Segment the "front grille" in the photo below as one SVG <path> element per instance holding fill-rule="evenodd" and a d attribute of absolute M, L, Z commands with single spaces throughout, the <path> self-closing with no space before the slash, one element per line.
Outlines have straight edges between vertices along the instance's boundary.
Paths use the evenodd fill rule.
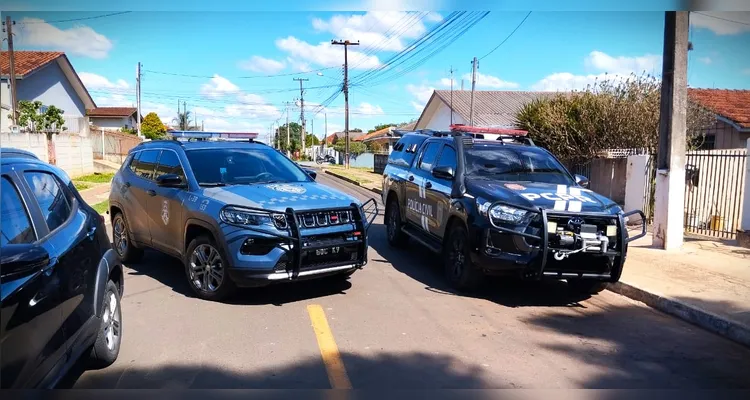
<path fill-rule="evenodd" d="M 340 225 L 350 223 L 353 219 L 352 210 L 330 210 L 332 211 L 310 212 L 302 212 L 297 214 L 298 226 L 303 229 L 308 228 L 315 228 Z"/>

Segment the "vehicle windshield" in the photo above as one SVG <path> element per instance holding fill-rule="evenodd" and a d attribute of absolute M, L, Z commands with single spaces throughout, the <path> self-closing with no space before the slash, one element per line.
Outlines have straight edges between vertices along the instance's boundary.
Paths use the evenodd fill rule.
<path fill-rule="evenodd" d="M 465 175 L 471 178 L 478 178 L 520 182 L 540 182 L 556 184 L 574 185 L 574 182 L 561 164 L 547 153 L 523 148 L 514 148 L 502 146 L 475 146 L 467 149 L 465 154 L 466 162 Z"/>
<path fill-rule="evenodd" d="M 289 159 L 276 151 L 269 149 L 245 149 L 218 148 L 214 149 L 201 149 L 187 150 L 186 154 L 196 179 L 201 186 L 215 186 L 239 184 L 305 182 L 311 179 Z"/>

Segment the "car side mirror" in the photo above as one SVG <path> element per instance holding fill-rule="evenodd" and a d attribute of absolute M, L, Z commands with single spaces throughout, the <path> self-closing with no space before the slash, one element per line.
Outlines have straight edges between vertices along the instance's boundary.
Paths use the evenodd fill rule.
<path fill-rule="evenodd" d="M 26 275 L 37 271 L 43 268 L 49 264 L 50 258 L 49 254 L 45 248 L 39 245 L 33 244 L 19 244 L 3 246 L 2 255 L 0 259 L 2 266 L 2 275 L 3 279 Z"/>
<path fill-rule="evenodd" d="M 449 166 L 438 166 L 433 169 L 432 174 L 435 177 L 441 179 L 452 180 L 454 177 L 455 173 L 453 168 Z"/>
<path fill-rule="evenodd" d="M 317 173 L 315 170 L 307 168 L 303 168 L 303 169 L 314 181 L 315 179 L 316 181 Z"/>
<path fill-rule="evenodd" d="M 176 188 L 185 187 L 186 185 L 180 176 L 175 174 L 164 174 L 157 177 L 156 180 L 157 185 L 163 187 L 172 187 Z"/>
<path fill-rule="evenodd" d="M 576 174 L 575 176 L 575 180 L 578 185 L 582 187 L 587 188 L 589 187 L 589 180 L 585 176 Z"/>

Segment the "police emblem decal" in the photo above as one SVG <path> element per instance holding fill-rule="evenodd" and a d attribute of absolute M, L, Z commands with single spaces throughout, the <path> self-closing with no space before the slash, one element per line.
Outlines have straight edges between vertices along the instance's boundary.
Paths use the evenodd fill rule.
<path fill-rule="evenodd" d="M 283 192 L 285 193 L 302 194 L 306 192 L 306 190 L 304 187 L 287 184 L 270 184 L 265 186 L 273 190 Z"/>
<path fill-rule="evenodd" d="M 162 211 L 161 215 L 163 223 L 167 225 L 169 221 L 169 205 L 167 200 L 163 200 L 162 205 Z"/>

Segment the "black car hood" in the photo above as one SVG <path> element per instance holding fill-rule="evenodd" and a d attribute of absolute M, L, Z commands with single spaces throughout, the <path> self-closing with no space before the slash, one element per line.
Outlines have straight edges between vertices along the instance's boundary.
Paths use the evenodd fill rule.
<path fill-rule="evenodd" d="M 615 213 L 619 211 L 619 207 L 615 202 L 588 189 L 578 187 L 538 182 L 515 182 L 484 179 L 468 178 L 465 181 L 468 193 L 487 202 L 501 201 L 531 207 L 559 211 L 582 212 L 596 212 Z"/>

